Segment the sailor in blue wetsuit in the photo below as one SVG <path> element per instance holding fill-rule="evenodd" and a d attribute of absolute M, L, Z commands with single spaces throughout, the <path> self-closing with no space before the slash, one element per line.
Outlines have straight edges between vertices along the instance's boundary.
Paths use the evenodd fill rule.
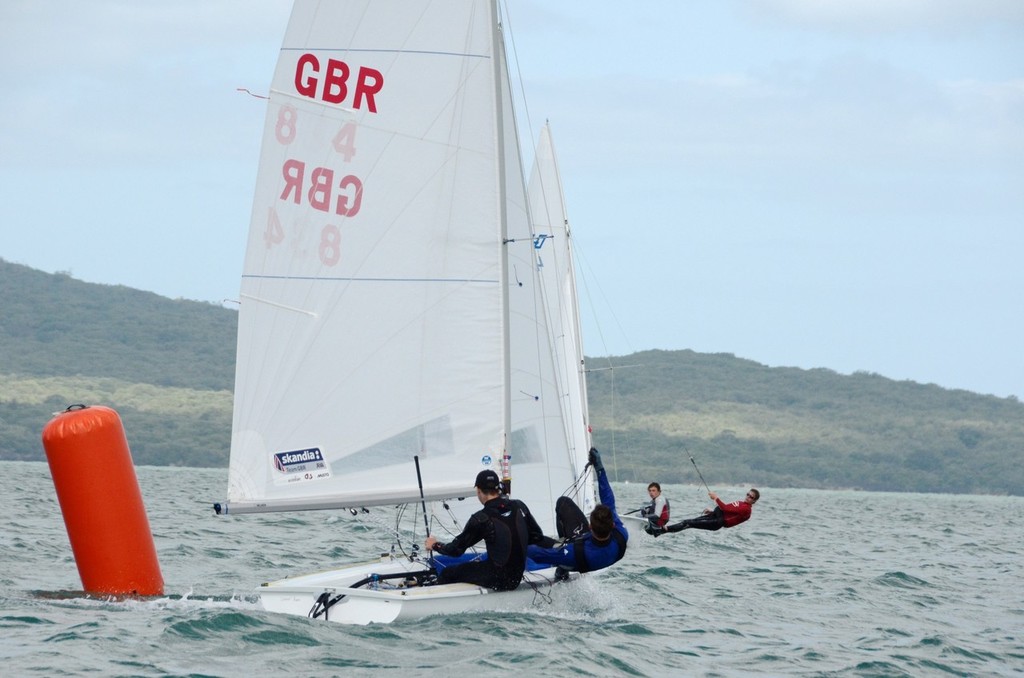
<path fill-rule="evenodd" d="M 626 552 L 628 533 L 615 510 L 615 499 L 598 451 L 591 447 L 589 459 L 597 474 L 600 499 L 602 503 L 597 505 L 591 513 L 588 531 L 571 538 L 562 545 L 547 548 L 537 545 L 529 545 L 527 552 L 528 558 L 537 564 L 584 572 L 599 570 L 609 566 L 621 559 Z M 576 511 L 583 517 L 577 506 Z"/>
<path fill-rule="evenodd" d="M 493 470 L 483 470 L 478 475 L 475 483 L 478 499 L 484 507 L 468 520 L 462 533 L 446 544 L 440 542 L 432 535 L 425 540 L 426 551 L 441 554 L 435 561 L 439 584 L 465 582 L 496 590 L 513 590 L 520 584 L 524 573 L 527 544 L 545 540 L 542 530 L 524 502 L 501 495 L 499 478 Z M 464 555 L 467 549 L 482 540 L 486 543 L 486 555 Z"/>

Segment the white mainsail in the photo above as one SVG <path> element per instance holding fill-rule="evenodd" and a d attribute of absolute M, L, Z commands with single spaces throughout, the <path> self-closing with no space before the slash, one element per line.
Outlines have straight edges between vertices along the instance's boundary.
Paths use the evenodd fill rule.
<path fill-rule="evenodd" d="M 554 502 L 583 472 L 587 443 L 568 431 L 566 414 L 582 425 L 581 403 L 566 405 L 565 368 L 557 363 L 563 317 L 548 310 L 527 198 L 497 6 L 493 0 L 447 3 L 392 0 L 296 1 L 272 82 L 242 283 L 227 513 L 369 506 L 420 500 L 414 457 L 418 455 L 425 498 L 474 497 L 473 479 L 484 467 L 499 471 L 503 455 L 512 457 L 513 495 L 526 501 L 547 533 L 554 533 Z"/>

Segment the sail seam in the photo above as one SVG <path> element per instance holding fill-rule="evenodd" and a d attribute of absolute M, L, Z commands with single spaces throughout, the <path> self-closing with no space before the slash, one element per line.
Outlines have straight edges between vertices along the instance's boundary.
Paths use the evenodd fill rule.
<path fill-rule="evenodd" d="M 369 48 L 356 49 L 350 48 L 320 48 L 305 46 L 303 47 L 282 47 L 281 51 L 324 52 L 359 53 L 404 54 L 409 54 L 435 56 L 446 56 L 462 58 L 491 59 L 491 56 L 486 54 L 466 53 L 442 51 Z"/>
<path fill-rule="evenodd" d="M 294 276 L 251 274 L 243 274 L 241 278 L 272 280 L 298 280 L 332 282 L 382 282 L 415 283 L 429 282 L 440 283 L 498 284 L 500 281 L 496 279 L 454 278 L 386 278 L 362 277 L 336 277 L 314 276 Z"/>

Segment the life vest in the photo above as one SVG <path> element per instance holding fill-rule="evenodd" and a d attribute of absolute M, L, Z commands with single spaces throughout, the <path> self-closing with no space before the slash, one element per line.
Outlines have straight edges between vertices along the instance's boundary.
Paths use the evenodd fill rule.
<path fill-rule="evenodd" d="M 664 499 L 664 506 L 662 510 L 660 515 L 654 516 L 655 520 L 659 521 L 659 526 L 661 527 L 668 524 L 670 515 L 670 503 L 668 499 Z"/>
<path fill-rule="evenodd" d="M 488 545 L 488 558 L 495 566 L 504 567 L 515 559 L 519 564 L 518 569 L 522 569 L 525 565 L 526 552 L 529 539 L 528 529 L 523 511 L 518 500 L 501 499 L 488 501 L 483 510 L 490 520 L 493 530 L 494 538 L 493 543 Z"/>
<path fill-rule="evenodd" d="M 587 559 L 585 546 L 588 538 L 599 548 L 608 548 L 615 544 L 618 548 L 617 554 L 614 560 L 609 565 L 621 560 L 625 553 L 626 549 L 626 539 L 618 529 L 613 529 L 611 533 L 610 538 L 607 542 L 599 543 L 594 540 L 592 533 L 588 533 L 573 540 L 574 546 L 574 555 L 576 563 L 576 570 L 582 573 L 591 571 L 593 569 Z"/>
<path fill-rule="evenodd" d="M 651 525 L 655 527 L 663 527 L 669 522 L 670 510 L 670 504 L 668 499 L 660 496 L 656 499 L 652 499 L 649 504 L 641 509 L 640 515 L 648 520 Z M 663 504 L 660 512 L 656 512 L 659 501 Z"/>

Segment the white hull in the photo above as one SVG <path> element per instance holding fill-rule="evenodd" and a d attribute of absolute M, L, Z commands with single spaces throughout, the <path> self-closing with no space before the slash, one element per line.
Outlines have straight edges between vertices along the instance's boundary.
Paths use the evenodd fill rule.
<path fill-rule="evenodd" d="M 637 514 L 630 515 L 620 515 L 620 518 L 631 535 L 645 533 L 644 527 L 648 522 L 646 518 L 641 517 Z"/>
<path fill-rule="evenodd" d="M 257 591 L 264 609 L 270 612 L 309 617 L 326 592 L 328 600 L 337 600 L 325 613 L 321 612 L 315 619 L 345 624 L 365 625 L 372 623 L 388 623 L 433 615 L 483 611 L 505 611 L 527 609 L 541 601 L 550 602 L 550 589 L 555 583 L 555 568 L 526 573 L 523 583 L 514 591 L 498 592 L 468 584 L 457 584 L 405 587 L 401 579 L 382 580 L 376 589 L 366 587 L 348 588 L 374 574 L 382 577 L 393 574 L 422 572 L 426 566 L 422 563 L 384 556 L 380 560 L 333 570 L 287 578 L 262 585 Z M 571 573 L 571 581 L 579 577 L 578 573 Z"/>

